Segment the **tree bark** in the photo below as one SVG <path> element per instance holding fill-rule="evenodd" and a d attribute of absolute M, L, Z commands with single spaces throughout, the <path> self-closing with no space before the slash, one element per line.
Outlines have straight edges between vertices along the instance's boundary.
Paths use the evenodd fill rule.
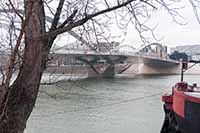
<path fill-rule="evenodd" d="M 28 22 L 25 29 L 25 49 L 23 59 L 23 64 L 20 68 L 20 70 L 16 80 L 14 82 L 10 87 L 5 100 L 6 107 L 4 113 L 3 118 L 0 122 L 0 133 L 23 133 L 26 126 L 26 123 L 33 109 L 38 94 L 41 77 L 45 67 L 46 61 L 48 54 L 48 41 L 46 41 L 41 38 L 36 38 L 45 33 L 45 17 L 44 8 L 42 0 L 25 0 L 25 18 L 30 17 Z M 30 7 L 32 3 L 32 9 Z M 32 12 L 30 16 L 30 12 Z"/>

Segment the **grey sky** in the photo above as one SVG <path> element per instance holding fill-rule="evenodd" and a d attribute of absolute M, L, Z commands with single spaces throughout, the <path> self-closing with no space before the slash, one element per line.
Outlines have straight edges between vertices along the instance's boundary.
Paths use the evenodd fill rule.
<path fill-rule="evenodd" d="M 155 33 L 158 39 L 162 39 L 162 40 L 158 42 L 161 43 L 170 47 L 172 47 L 178 45 L 185 45 L 200 44 L 200 36 L 199 38 L 200 32 L 200 25 L 197 21 L 195 17 L 191 6 L 188 0 L 182 0 L 185 5 L 186 5 L 184 9 L 181 10 L 181 13 L 185 18 L 186 25 L 178 25 L 177 23 L 173 22 L 172 23 L 172 19 L 166 11 L 162 11 L 158 10 L 152 18 L 150 22 L 148 22 L 155 26 L 156 24 L 158 25 L 154 33 Z M 124 39 L 123 44 L 133 45 L 135 47 L 139 47 L 142 43 L 140 39 L 136 30 L 135 30 L 133 25 L 129 25 L 127 33 L 127 35 L 121 38 L 120 37 L 120 41 Z M 67 42 L 68 42 L 69 38 L 74 41 L 75 40 L 70 38 L 72 37 L 67 38 L 69 37 L 65 35 L 62 39 L 58 39 L 56 42 L 63 45 Z M 121 32 L 123 32 L 119 30 L 115 30 L 117 29 L 114 25 L 112 29 L 113 34 Z M 154 40 L 150 41 L 153 42 L 157 42 Z"/>
<path fill-rule="evenodd" d="M 185 45 L 200 44 L 200 25 L 197 21 L 193 12 L 193 10 L 191 6 L 188 1 L 189 0 L 185 0 L 185 8 L 181 10 L 181 13 L 183 17 L 184 15 L 184 19 L 187 24 L 185 25 L 178 25 L 177 23 L 173 22 L 172 21 L 171 17 L 165 12 L 162 11 L 157 14 L 156 13 L 152 19 L 152 21 L 158 24 L 158 26 L 156 30 L 155 29 L 155 33 L 158 37 L 159 38 L 164 38 L 159 42 L 170 47 L 176 46 L 179 45 Z M 139 39 L 137 34 L 130 26 L 127 36 L 125 37 L 125 41 L 124 43 L 133 45 L 139 47 L 141 43 L 140 39 Z"/>
<path fill-rule="evenodd" d="M 163 10 L 158 10 L 153 16 L 149 22 L 150 25 L 153 26 L 157 25 L 157 27 L 155 31 L 154 32 L 157 38 L 162 39 L 158 42 L 170 47 L 173 47 L 179 45 L 187 45 L 200 44 L 200 25 L 197 21 L 195 16 L 191 5 L 188 0 L 183 0 L 182 4 L 185 6 L 180 12 L 184 18 L 183 19 L 182 23 L 188 23 L 185 25 L 180 25 L 174 22 L 167 12 Z M 119 40 L 125 40 L 121 43 L 131 45 L 137 48 L 141 46 L 142 43 L 139 36 L 137 31 L 134 29 L 134 25 L 130 24 L 127 31 L 127 35 L 126 36 L 122 36 Z M 114 24 L 111 29 L 112 33 L 118 35 L 117 33 L 121 33 L 123 31 L 117 30 L 117 29 Z M 63 39 L 59 40 L 60 43 L 65 41 L 66 37 L 65 35 L 65 39 Z M 159 41 L 157 41 L 152 39 L 151 42 L 157 42 Z M 148 36 L 152 36 L 149 33 Z"/>

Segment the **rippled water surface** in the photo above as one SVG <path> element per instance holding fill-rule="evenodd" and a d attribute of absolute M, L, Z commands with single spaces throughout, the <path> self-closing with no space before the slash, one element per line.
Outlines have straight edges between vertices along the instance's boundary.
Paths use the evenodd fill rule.
<path fill-rule="evenodd" d="M 26 133 L 159 133 L 164 115 L 162 109 L 161 94 L 171 88 L 172 85 L 179 81 L 179 76 L 149 76 L 143 77 L 139 76 L 135 77 L 122 77 L 120 76 L 113 79 L 105 79 L 101 78 L 95 79 L 87 79 L 70 82 L 65 82 L 49 86 L 47 85 L 42 85 L 38 100 L 34 110 L 28 122 L 27 126 Z M 188 75 L 184 78 L 191 83 L 193 82 L 200 83 L 200 76 L 196 75 Z"/>

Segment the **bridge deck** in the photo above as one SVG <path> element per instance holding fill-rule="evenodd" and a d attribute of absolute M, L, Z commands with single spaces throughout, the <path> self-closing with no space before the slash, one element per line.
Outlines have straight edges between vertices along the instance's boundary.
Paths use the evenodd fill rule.
<path fill-rule="evenodd" d="M 103 58 L 107 57 L 111 59 L 116 59 L 120 57 L 127 57 L 125 58 L 127 59 L 123 58 L 125 62 L 134 64 L 137 63 L 152 63 L 156 64 L 154 63 L 162 64 L 162 63 L 166 64 L 170 64 L 173 65 L 171 64 L 177 65 L 181 63 L 178 61 L 166 58 L 160 58 L 152 56 L 143 55 L 135 54 L 130 54 L 126 53 L 128 54 L 123 53 L 125 54 L 113 53 L 69 53 L 67 54 L 66 55 L 66 56 L 75 57 L 73 58 L 79 57 L 83 57 L 87 58 L 95 56 L 100 58 L 98 59 L 105 59 Z"/>

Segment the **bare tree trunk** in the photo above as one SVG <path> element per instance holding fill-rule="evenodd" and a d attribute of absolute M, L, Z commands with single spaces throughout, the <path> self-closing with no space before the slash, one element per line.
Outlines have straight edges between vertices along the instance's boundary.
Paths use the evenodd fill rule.
<path fill-rule="evenodd" d="M 45 33 L 45 17 L 43 4 L 42 0 L 35 0 L 31 2 L 31 0 L 26 0 L 25 5 L 26 17 L 31 17 L 30 18 L 25 29 L 25 48 L 23 61 L 23 65 L 21 66 L 19 74 L 14 82 L 9 89 L 9 91 L 5 100 L 6 107 L 3 118 L 0 122 L 0 133 L 23 133 L 26 126 L 26 123 L 33 109 L 38 93 L 41 78 L 45 65 L 48 54 L 48 48 L 47 50 L 48 42 L 38 37 L 40 35 Z M 32 15 L 28 16 L 29 12 L 30 8 L 32 11 Z M 32 8 L 29 6 L 32 4 Z"/>

